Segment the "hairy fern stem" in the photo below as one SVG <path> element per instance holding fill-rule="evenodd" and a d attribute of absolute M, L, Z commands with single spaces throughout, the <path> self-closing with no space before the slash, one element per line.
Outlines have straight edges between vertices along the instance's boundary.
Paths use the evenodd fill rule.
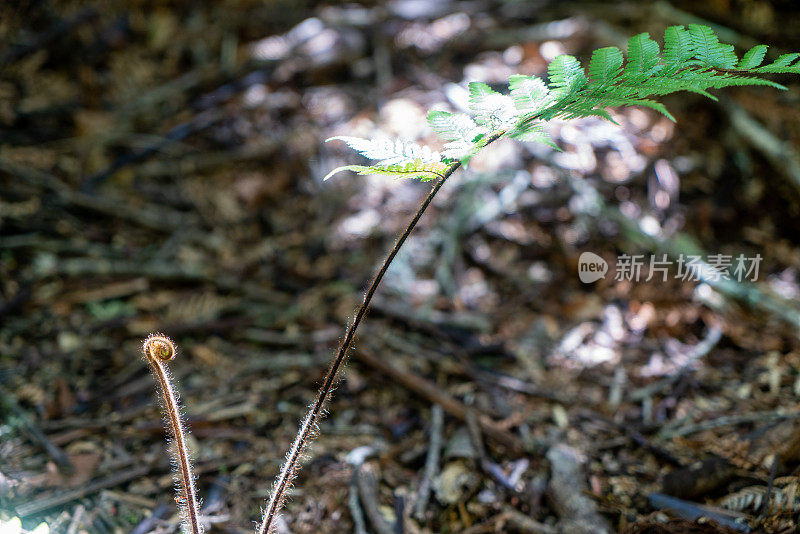
<path fill-rule="evenodd" d="M 330 397 L 340 371 L 343 367 L 351 344 L 354 339 L 356 332 L 366 313 L 373 297 L 389 267 L 399 251 L 438 192 L 450 176 L 462 165 L 458 161 L 449 165 L 421 205 L 385 259 L 365 294 L 363 301 L 349 326 L 327 373 L 317 396 L 308 413 L 303 419 L 297 434 L 275 481 L 271 495 L 263 514 L 262 522 L 257 530 L 258 534 L 270 534 L 274 531 L 276 519 L 284 504 L 286 492 L 296 475 L 303 451 L 312 437 L 323 412 L 325 404 Z M 497 132 L 485 139 L 485 146 L 499 138 L 503 132 Z"/>
<path fill-rule="evenodd" d="M 176 347 L 170 339 L 160 334 L 153 334 L 146 339 L 143 345 L 143 351 L 145 358 L 149 364 L 159 386 L 166 425 L 174 441 L 173 445 L 175 457 L 174 462 L 180 470 L 180 474 L 178 478 L 178 494 L 176 500 L 184 517 L 184 530 L 193 534 L 202 534 L 202 528 L 199 519 L 199 508 L 190 458 L 186 444 L 186 439 L 176 391 L 173 386 L 166 362 L 173 359 L 176 355 Z"/>

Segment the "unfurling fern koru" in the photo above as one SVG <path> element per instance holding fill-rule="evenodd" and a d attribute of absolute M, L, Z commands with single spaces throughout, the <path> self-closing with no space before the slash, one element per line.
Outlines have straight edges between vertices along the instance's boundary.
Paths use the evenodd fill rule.
<path fill-rule="evenodd" d="M 782 85 L 763 78 L 765 74 L 800 74 L 800 53 L 785 54 L 764 65 L 767 45 L 754 46 L 739 59 L 732 45 L 722 44 L 710 28 L 701 25 L 671 26 L 665 30 L 664 51 L 646 32 L 635 36 L 628 41 L 627 59 L 617 47 L 604 47 L 593 52 L 586 71 L 577 59 L 568 55 L 557 56 L 549 65 L 547 82 L 535 76 L 515 75 L 510 77 L 508 94 L 502 94 L 481 82 L 469 83 L 469 114 L 432 111 L 427 116 L 429 125 L 445 142 L 441 152 L 410 142 L 398 140 L 371 140 L 341 135 L 330 139 L 342 141 L 374 163 L 370 165 L 347 165 L 334 169 L 325 178 L 346 170 L 364 175 L 375 174 L 399 178 L 413 178 L 436 183 L 388 255 L 370 286 L 335 356 L 316 399 L 305 417 L 276 480 L 257 532 L 263 534 L 273 531 L 287 491 L 299 467 L 300 459 L 318 424 L 359 326 L 388 267 L 445 181 L 483 148 L 499 138 L 511 138 L 528 142 L 541 142 L 558 149 L 546 134 L 545 125 L 549 120 L 597 116 L 614 122 L 606 108 L 631 105 L 648 107 L 674 120 L 658 97 L 680 91 L 692 92 L 715 99 L 710 90 L 733 86 L 763 85 L 784 89 Z"/>
<path fill-rule="evenodd" d="M 202 534 L 203 529 L 199 516 L 199 508 L 189 452 L 186 442 L 186 434 L 178 400 L 179 396 L 174 386 L 166 362 L 173 360 L 177 353 L 176 346 L 169 338 L 161 334 L 151 334 L 143 343 L 143 355 L 149 365 L 159 387 L 160 397 L 166 427 L 173 440 L 172 445 L 173 463 L 177 471 L 176 476 L 177 495 L 176 499 L 183 517 L 183 530 L 188 534 Z"/>

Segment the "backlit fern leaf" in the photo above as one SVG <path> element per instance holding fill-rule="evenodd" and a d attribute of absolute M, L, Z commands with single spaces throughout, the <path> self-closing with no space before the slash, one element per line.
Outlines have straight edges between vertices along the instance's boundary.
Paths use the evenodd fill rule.
<path fill-rule="evenodd" d="M 536 142 L 545 144 L 556 150 L 561 150 L 551 139 L 544 129 L 545 123 L 540 121 L 526 123 L 525 128 L 514 128 L 507 133 L 507 136 L 524 142 Z"/>
<path fill-rule="evenodd" d="M 426 146 L 421 146 L 412 142 L 406 142 L 399 139 L 395 140 L 385 139 L 373 140 L 347 136 L 335 136 L 326 141 L 337 140 L 344 141 L 351 148 L 362 154 L 366 158 L 379 161 L 380 165 L 394 165 L 416 160 L 420 160 L 424 162 L 441 162 L 441 156 Z"/>
<path fill-rule="evenodd" d="M 428 122 L 434 131 L 443 139 L 447 141 L 441 155 L 448 160 L 463 160 L 472 156 L 482 146 L 477 142 L 489 133 L 489 128 L 478 124 L 468 115 L 461 113 L 452 113 L 435 110 L 429 112 L 427 118 Z"/>
<path fill-rule="evenodd" d="M 511 76 L 509 80 L 509 87 L 510 95 L 513 100 L 517 110 L 522 114 L 536 113 L 553 104 L 553 98 L 547 86 L 543 80 L 534 76 L 526 76 L 517 74 Z"/>
<path fill-rule="evenodd" d="M 470 95 L 469 100 L 470 109 L 474 114 L 474 119 L 477 124 L 484 125 L 493 129 L 503 128 L 507 126 L 516 119 L 517 115 L 516 107 L 514 101 L 511 97 L 499 93 L 491 89 L 488 85 L 478 82 L 473 82 L 469 84 L 469 91 Z"/>
<path fill-rule="evenodd" d="M 761 77 L 765 74 L 784 73 L 800 73 L 800 53 L 783 54 L 771 63 L 762 66 L 767 50 L 767 45 L 757 45 L 738 59 L 732 45 L 723 44 L 709 27 L 694 24 L 687 26 L 671 26 L 665 29 L 663 51 L 647 33 L 641 33 L 629 39 L 626 55 L 616 47 L 601 48 L 592 53 L 587 72 L 576 58 L 568 55 L 557 56 L 548 66 L 548 83 L 535 76 L 514 75 L 509 78 L 509 96 L 499 93 L 482 82 L 469 83 L 469 106 L 472 116 L 438 111 L 429 112 L 428 122 L 436 133 L 446 142 L 441 155 L 419 145 L 397 141 L 374 141 L 349 137 L 337 137 L 368 158 L 379 161 L 375 166 L 343 166 L 333 172 L 348 169 L 357 172 L 433 179 L 453 162 L 465 163 L 492 139 L 499 137 L 511 137 L 519 140 L 543 142 L 556 148 L 544 132 L 544 123 L 555 118 L 567 119 L 597 116 L 613 121 L 606 108 L 631 105 L 648 107 L 674 120 L 658 97 L 680 91 L 694 92 L 715 99 L 709 90 L 733 86 L 751 86 L 764 85 L 785 89 L 782 85 Z"/>
<path fill-rule="evenodd" d="M 574 57 L 567 55 L 560 55 L 551 62 L 548 68 L 550 92 L 556 99 L 564 100 L 575 94 L 587 84 L 587 79 L 579 61 Z"/>
<path fill-rule="evenodd" d="M 424 181 L 430 181 L 442 177 L 447 168 L 446 164 L 434 162 L 430 162 L 426 163 L 419 160 L 415 160 L 404 164 L 364 166 L 358 165 L 350 165 L 337 167 L 328 173 L 322 180 L 326 180 L 337 173 L 344 171 L 351 171 L 361 175 L 381 175 L 396 178 L 415 178 Z"/>
<path fill-rule="evenodd" d="M 378 160 L 378 163 L 370 166 L 350 165 L 339 167 L 328 173 L 322 180 L 326 180 L 338 172 L 349 170 L 363 175 L 368 174 L 377 174 L 398 177 L 405 177 L 418 178 L 424 181 L 431 180 L 441 176 L 447 166 L 442 160 L 438 152 L 432 151 L 428 146 L 421 146 L 415 143 L 389 139 L 373 140 L 347 136 L 335 136 L 326 141 L 339 140 L 344 141 L 350 147 L 369 159 Z"/>

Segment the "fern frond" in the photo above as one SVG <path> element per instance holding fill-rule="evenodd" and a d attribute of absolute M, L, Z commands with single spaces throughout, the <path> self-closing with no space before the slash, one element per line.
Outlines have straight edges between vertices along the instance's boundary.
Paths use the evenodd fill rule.
<path fill-rule="evenodd" d="M 469 85 L 470 99 L 469 97 L 470 109 L 474 114 L 474 119 L 477 124 L 484 125 L 493 129 L 500 129 L 514 122 L 518 115 L 516 107 L 512 98 L 492 90 L 488 85 L 478 82 L 472 82 Z"/>
<path fill-rule="evenodd" d="M 336 174 L 343 171 L 351 171 L 361 175 L 381 175 L 396 178 L 414 178 L 423 181 L 428 181 L 443 177 L 448 167 L 446 164 L 439 162 L 424 162 L 420 160 L 415 160 L 404 164 L 363 166 L 359 165 L 349 165 L 337 167 L 328 173 L 323 179 L 323 182 Z"/>
<path fill-rule="evenodd" d="M 689 24 L 689 32 L 694 48 L 694 57 L 703 64 L 713 68 L 728 69 L 734 68 L 738 60 L 733 45 L 725 44 L 721 44 L 711 28 L 707 26 L 695 24 Z"/>
<path fill-rule="evenodd" d="M 550 64 L 548 69 L 550 92 L 556 99 L 563 100 L 576 93 L 587 84 L 587 80 L 580 62 L 575 58 L 568 55 L 559 55 Z"/>
<path fill-rule="evenodd" d="M 741 60 L 736 66 L 737 70 L 748 70 L 759 66 L 762 62 L 769 46 L 761 44 L 755 46 L 745 53 Z"/>
<path fill-rule="evenodd" d="M 531 121 L 523 125 L 519 125 L 507 132 L 506 136 L 524 142 L 535 142 L 544 144 L 558 151 L 561 150 L 544 130 L 545 123 L 541 121 Z"/>
<path fill-rule="evenodd" d="M 472 115 L 435 111 L 429 112 L 428 121 L 434 131 L 446 142 L 441 154 L 415 144 L 398 141 L 374 141 L 348 137 L 336 137 L 365 156 L 379 162 L 371 167 L 349 166 L 336 169 L 396 176 L 414 175 L 429 180 L 450 163 L 459 161 L 464 164 L 491 140 L 501 137 L 545 143 L 557 149 L 544 132 L 544 122 L 556 118 L 569 119 L 595 115 L 614 122 L 606 108 L 631 105 L 648 107 L 675 121 L 658 97 L 680 91 L 693 92 L 715 100 L 710 90 L 734 86 L 769 86 L 785 90 L 782 85 L 763 77 L 764 74 L 789 73 L 800 74 L 800 53 L 783 54 L 771 63 L 763 65 L 767 50 L 766 44 L 752 47 L 739 61 L 732 45 L 721 43 L 710 27 L 692 24 L 687 27 L 677 25 L 666 28 L 662 54 L 658 43 L 646 33 L 635 35 L 628 42 L 626 55 L 616 47 L 600 48 L 592 53 L 587 72 L 576 58 L 568 55 L 557 56 L 548 66 L 548 83 L 534 76 L 514 75 L 509 78 L 509 95 L 500 94 L 483 82 L 469 83 L 469 108 Z"/>
<path fill-rule="evenodd" d="M 339 140 L 344 141 L 350 147 L 369 159 L 378 160 L 377 164 L 371 166 L 349 165 L 339 167 L 328 173 L 322 180 L 326 180 L 339 172 L 347 170 L 362 174 L 377 174 L 398 177 L 408 177 L 417 178 L 426 181 L 440 177 L 447 167 L 439 153 L 431 150 L 428 146 L 421 146 L 415 143 L 388 139 L 372 140 L 347 136 L 334 136 L 325 141 Z"/>
<path fill-rule="evenodd" d="M 543 80 L 535 76 L 526 76 L 517 74 L 511 76 L 509 80 L 509 87 L 510 95 L 513 100 L 517 110 L 523 114 L 536 113 L 545 108 L 553 104 L 553 98 L 547 86 Z"/>
<path fill-rule="evenodd" d="M 659 45 L 646 33 L 641 33 L 629 39 L 628 44 L 628 60 L 625 69 L 625 76 L 631 79 L 635 79 L 641 76 L 648 76 L 659 61 Z"/>
<path fill-rule="evenodd" d="M 339 140 L 343 141 L 350 147 L 369 159 L 376 160 L 383 166 L 400 164 L 416 160 L 420 160 L 424 162 L 441 162 L 441 156 L 426 146 L 421 146 L 415 143 L 400 140 L 380 139 L 374 140 L 348 136 L 334 136 L 325 141 Z"/>
<path fill-rule="evenodd" d="M 754 69 L 754 72 L 761 73 L 789 73 L 800 74 L 800 62 L 791 64 L 800 57 L 800 53 L 790 53 L 779 56 L 777 60 L 771 64 Z"/>
<path fill-rule="evenodd" d="M 615 47 L 605 47 L 594 51 L 591 57 L 589 68 L 589 76 L 593 83 L 609 83 L 614 81 L 622 73 L 623 57 L 622 51 Z"/>
<path fill-rule="evenodd" d="M 572 118 L 595 115 L 611 119 L 603 108 L 627 105 L 639 105 L 649 107 L 674 120 L 664 106 L 652 98 L 680 91 L 694 92 L 715 99 L 709 90 L 733 86 L 752 86 L 763 85 L 784 89 L 782 85 L 759 76 L 768 73 L 800 73 L 800 53 L 782 55 L 773 63 L 759 67 L 766 52 L 766 45 L 753 47 L 739 62 L 732 45 L 722 44 L 712 30 L 705 26 L 693 24 L 686 29 L 682 26 L 670 26 L 665 31 L 663 55 L 659 55 L 659 46 L 646 32 L 635 36 L 628 41 L 627 61 L 623 69 L 621 51 L 612 47 L 603 48 L 594 52 L 590 61 L 588 82 L 580 83 L 581 66 L 572 56 L 559 56 L 550 65 L 550 91 L 559 95 L 559 103 L 540 113 L 538 118 L 546 120 L 557 117 Z"/>
<path fill-rule="evenodd" d="M 490 96 L 499 94 L 486 84 L 481 82 L 471 82 L 469 85 L 469 101 L 470 109 L 474 112 L 483 105 L 483 101 Z"/>
<path fill-rule="evenodd" d="M 449 142 L 444 145 L 444 149 L 441 154 L 444 159 L 450 161 L 460 161 L 470 158 L 480 147 L 479 141 L 487 135 L 490 131 L 488 127 L 478 124 L 468 115 L 461 113 L 452 113 L 435 110 L 428 113 L 427 120 L 433 130 L 443 139 Z"/>
<path fill-rule="evenodd" d="M 487 130 L 478 126 L 472 118 L 463 113 L 453 113 L 437 110 L 431 110 L 427 116 L 427 120 L 432 129 L 443 139 L 447 141 L 454 141 L 469 138 L 474 138 L 473 132 L 480 130 L 484 132 Z"/>
<path fill-rule="evenodd" d="M 683 26 L 677 25 L 668 27 L 665 31 L 665 39 L 663 56 L 664 60 L 667 64 L 679 65 L 684 63 L 693 57 L 694 53 L 692 39 L 688 31 Z"/>

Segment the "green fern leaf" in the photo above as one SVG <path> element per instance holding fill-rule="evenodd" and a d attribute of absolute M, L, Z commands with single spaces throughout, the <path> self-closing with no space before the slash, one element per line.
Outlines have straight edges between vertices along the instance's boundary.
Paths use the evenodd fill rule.
<path fill-rule="evenodd" d="M 328 173 L 323 179 L 323 181 L 327 180 L 334 175 L 343 171 L 351 171 L 361 175 L 381 175 L 396 178 L 415 178 L 424 181 L 428 181 L 443 177 L 447 169 L 447 165 L 439 162 L 435 163 L 427 163 L 420 160 L 414 160 L 404 164 L 390 165 L 375 165 L 371 166 L 351 165 L 342 166 L 335 169 Z"/>
<path fill-rule="evenodd" d="M 530 122 L 529 121 L 519 125 L 508 132 L 506 136 L 516 139 L 523 142 L 535 142 L 542 143 L 558 151 L 562 150 L 556 145 L 545 131 L 545 123 L 541 121 Z"/>
<path fill-rule="evenodd" d="M 427 114 L 427 121 L 434 131 L 443 139 L 447 141 L 453 141 L 465 139 L 473 140 L 477 135 L 476 130 L 480 129 L 482 133 L 486 133 L 487 130 L 478 126 L 471 117 L 463 113 L 450 113 L 445 111 L 433 110 Z"/>
<path fill-rule="evenodd" d="M 653 100 L 647 99 L 639 99 L 637 100 L 631 100 L 628 105 L 637 105 L 650 108 L 662 114 L 672 121 L 676 122 L 675 118 L 667 109 L 662 103 Z"/>
<path fill-rule="evenodd" d="M 451 113 L 443 111 L 430 111 L 427 118 L 433 130 L 447 142 L 441 155 L 447 160 L 463 160 L 472 156 L 482 145 L 478 144 L 490 131 L 487 127 L 477 125 L 472 118 L 462 113 Z"/>
<path fill-rule="evenodd" d="M 510 77 L 509 82 L 509 87 L 510 95 L 513 100 L 517 110 L 523 114 L 536 113 L 549 106 L 553 103 L 553 99 L 546 84 L 539 77 L 515 74 Z"/>
<path fill-rule="evenodd" d="M 491 89 L 488 85 L 478 82 L 473 82 L 469 84 L 470 99 L 470 109 L 475 115 L 474 119 L 476 123 L 489 126 L 493 129 L 503 128 L 516 120 L 517 116 L 516 107 L 513 100 L 509 96 L 501 94 Z"/>
<path fill-rule="evenodd" d="M 615 47 L 605 47 L 594 51 L 590 60 L 588 72 L 592 83 L 607 83 L 616 79 L 622 71 L 623 55 L 621 51 Z"/>
<path fill-rule="evenodd" d="M 424 147 L 412 142 L 405 142 L 401 140 L 395 140 L 385 139 L 373 140 L 347 136 L 334 136 L 325 141 L 339 140 L 344 141 L 351 148 L 362 154 L 366 158 L 379 161 L 381 165 L 395 165 L 418 159 L 425 162 L 441 162 L 441 156 L 428 147 Z"/>
<path fill-rule="evenodd" d="M 658 97 L 680 91 L 693 92 L 715 100 L 709 90 L 733 86 L 751 86 L 764 85 L 786 89 L 781 85 L 759 75 L 777 73 L 800 73 L 800 53 L 783 54 L 770 64 L 762 66 L 767 49 L 766 45 L 758 45 L 749 50 L 739 61 L 732 45 L 721 43 L 710 27 L 693 24 L 687 28 L 673 25 L 665 30 L 663 54 L 659 55 L 659 45 L 644 32 L 629 39 L 626 59 L 619 49 L 612 47 L 601 48 L 593 53 L 586 73 L 577 58 L 566 55 L 557 56 L 548 67 L 549 80 L 547 84 L 537 77 L 514 75 L 509 80 L 509 95 L 500 94 L 483 83 L 474 82 L 469 85 L 469 105 L 473 116 L 437 111 L 428 114 L 429 125 L 447 142 L 441 155 L 419 145 L 397 141 L 376 141 L 347 137 L 337 137 L 367 157 L 379 161 L 374 166 L 348 166 L 337 169 L 359 172 L 433 179 L 453 161 L 465 163 L 492 139 L 503 136 L 525 141 L 544 142 L 556 148 L 544 133 L 544 121 L 559 117 L 568 119 L 595 115 L 614 122 L 606 108 L 635 105 L 648 107 L 674 120 Z"/>
<path fill-rule="evenodd" d="M 497 95 L 499 94 L 486 84 L 481 82 L 471 82 L 469 85 L 469 99 L 470 109 L 474 110 L 475 107 L 480 107 L 485 99 L 491 95 Z"/>
<path fill-rule="evenodd" d="M 733 45 L 720 44 L 717 37 L 709 26 L 694 24 L 690 24 L 689 29 L 695 51 L 695 57 L 704 64 L 711 67 L 726 69 L 732 69 L 737 63 L 737 59 Z"/>
<path fill-rule="evenodd" d="M 663 56 L 666 63 L 671 64 L 682 64 L 691 59 L 694 55 L 692 39 L 690 34 L 682 25 L 666 27 L 665 34 L 665 40 Z"/>
<path fill-rule="evenodd" d="M 540 114 L 539 118 L 548 119 L 555 117 L 573 118 L 596 115 L 611 119 L 603 108 L 626 105 L 641 105 L 651 108 L 675 120 L 662 104 L 651 98 L 679 91 L 694 92 L 716 100 L 707 90 L 732 86 L 745 86 L 766 85 L 778 88 L 785 88 L 772 81 L 757 77 L 761 73 L 800 72 L 800 54 L 785 54 L 769 65 L 757 68 L 752 67 L 760 64 L 767 48 L 763 46 L 755 47 L 739 62 L 731 45 L 721 44 L 710 28 L 692 24 L 688 31 L 682 26 L 673 26 L 666 29 L 664 38 L 665 46 L 663 58 L 659 57 L 657 44 L 645 32 L 629 39 L 627 63 L 621 77 L 612 74 L 620 58 L 610 49 L 600 49 L 593 54 L 589 69 L 590 77 L 588 86 L 558 103 L 561 104 L 551 112 Z"/>
<path fill-rule="evenodd" d="M 625 68 L 625 75 L 629 78 L 637 78 L 649 74 L 651 70 L 658 62 L 659 47 L 657 43 L 651 39 L 648 33 L 641 33 L 631 38 L 628 42 L 628 61 Z"/>
<path fill-rule="evenodd" d="M 549 82 L 550 93 L 558 100 L 564 99 L 583 88 L 587 83 L 586 77 L 580 62 L 572 56 L 566 55 L 558 55 L 550 64 L 548 68 Z"/>
<path fill-rule="evenodd" d="M 736 67 L 737 70 L 749 70 L 759 66 L 762 62 L 765 56 L 768 46 L 763 44 L 755 46 L 745 53 L 741 60 Z"/>
<path fill-rule="evenodd" d="M 800 73 L 800 63 L 791 64 L 800 57 L 800 53 L 787 53 L 789 54 L 784 54 L 778 57 L 776 61 L 771 64 L 760 67 L 754 70 L 755 72 L 762 73 Z"/>
<path fill-rule="evenodd" d="M 343 166 L 337 167 L 324 176 L 323 181 L 326 181 L 333 176 L 339 172 L 350 171 L 360 174 L 367 169 L 371 168 L 367 166 L 355 165 L 347 165 Z"/>

